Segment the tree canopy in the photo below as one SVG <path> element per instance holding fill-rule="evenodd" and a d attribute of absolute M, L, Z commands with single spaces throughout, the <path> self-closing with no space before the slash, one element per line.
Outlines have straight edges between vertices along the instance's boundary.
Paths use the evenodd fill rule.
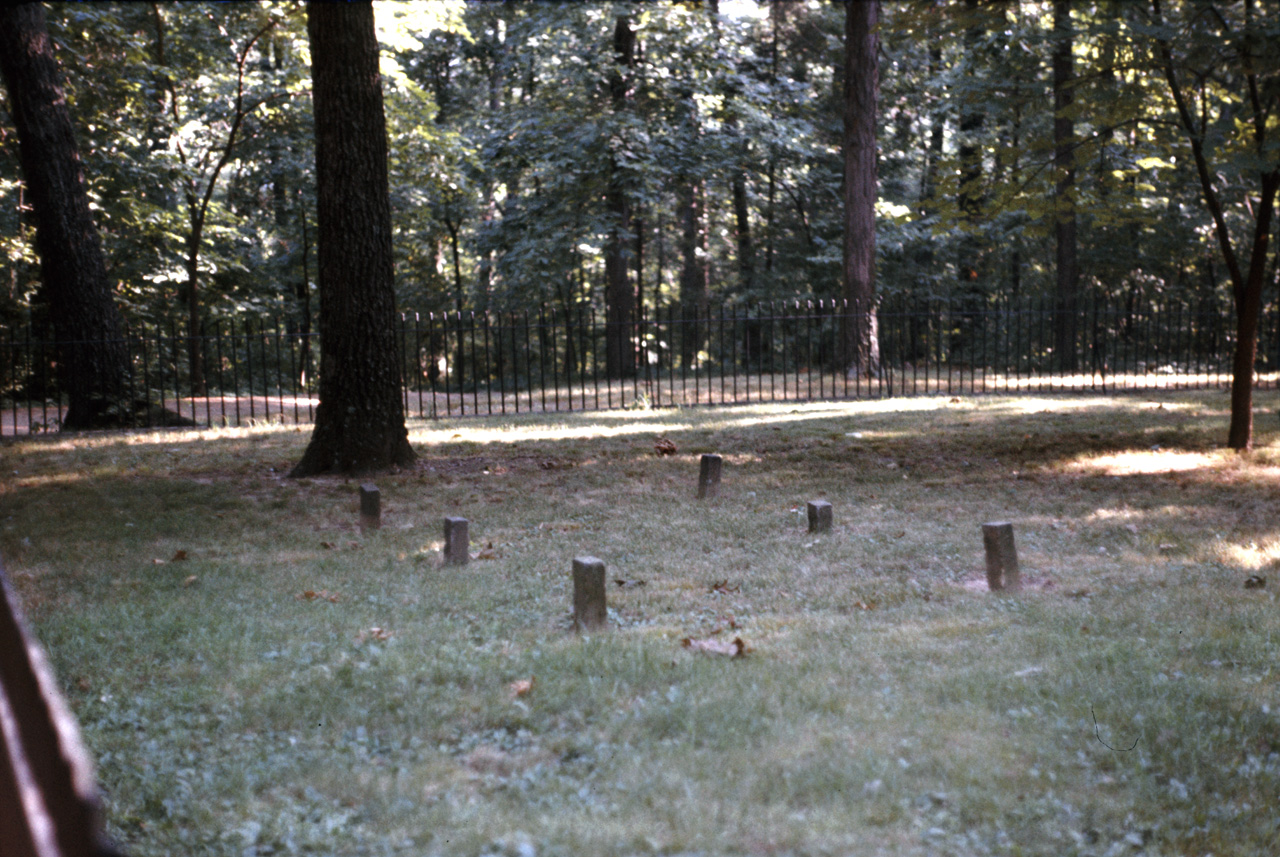
<path fill-rule="evenodd" d="M 377 9 L 385 87 L 397 307 L 408 312 L 514 309 L 550 304 L 624 320 L 668 303 L 740 305 L 775 298 L 835 298 L 843 296 L 845 9 L 840 3 L 706 0 L 699 2 L 570 4 L 450 2 L 382 4 Z M 1089 0 L 1070 3 L 907 0 L 882 4 L 878 21 L 876 293 L 965 300 L 975 305 L 1039 295 L 1067 306 L 1101 295 L 1136 307 L 1242 298 L 1245 280 L 1274 297 L 1280 270 L 1268 200 L 1279 158 L 1280 6 L 1255 0 Z M 315 179 L 305 15 L 294 3 L 49 4 L 49 23 L 120 308 L 127 318 L 214 317 L 265 311 L 308 325 L 314 308 Z M 0 243 L 5 263 L 0 319 L 37 317 L 43 298 L 12 123 L 0 120 Z"/>

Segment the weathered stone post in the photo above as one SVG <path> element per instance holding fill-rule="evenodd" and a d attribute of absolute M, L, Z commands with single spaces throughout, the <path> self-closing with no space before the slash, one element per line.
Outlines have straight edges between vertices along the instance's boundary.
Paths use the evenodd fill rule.
<path fill-rule="evenodd" d="M 359 489 L 360 499 L 360 526 L 362 531 L 379 529 L 381 525 L 380 491 L 376 485 L 366 483 L 361 485 Z"/>
<path fill-rule="evenodd" d="M 697 495 L 698 499 L 718 497 L 722 466 L 722 457 L 718 454 L 703 454 L 701 458 L 698 490 Z"/>
<path fill-rule="evenodd" d="M 602 629 L 606 627 L 607 615 L 605 573 L 605 565 L 602 560 L 589 556 L 575 558 L 572 563 L 573 581 L 573 619 L 574 629 L 578 631 Z"/>
<path fill-rule="evenodd" d="M 460 517 L 445 517 L 444 522 L 444 559 L 446 564 L 457 565 L 466 565 L 469 561 L 469 525 L 467 519 Z"/>
<path fill-rule="evenodd" d="M 993 591 L 1002 590 L 1016 591 L 1021 588 L 1020 576 L 1012 524 L 1008 522 L 992 522 L 982 524 L 983 539 L 986 558 L 986 567 L 989 589 Z"/>
<path fill-rule="evenodd" d="M 827 501 L 811 501 L 807 504 L 808 526 L 809 533 L 824 533 L 831 531 L 833 523 L 833 508 L 831 503 Z"/>

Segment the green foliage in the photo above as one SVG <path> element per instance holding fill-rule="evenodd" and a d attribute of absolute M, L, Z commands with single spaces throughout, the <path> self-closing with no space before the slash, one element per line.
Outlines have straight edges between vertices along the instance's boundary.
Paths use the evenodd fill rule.
<path fill-rule="evenodd" d="M 694 181 L 703 189 L 704 264 L 713 297 L 731 302 L 840 295 L 843 10 L 839 3 L 629 3 L 578 4 L 450 3 L 379 8 L 391 160 L 399 303 L 405 310 L 514 309 L 545 303 L 601 309 L 606 239 L 614 225 L 605 195 L 614 169 L 632 208 L 632 280 L 646 304 L 674 299 L 681 265 L 680 189 Z M 211 190 L 200 250 L 202 301 L 210 313 L 304 313 L 314 276 L 312 147 L 305 31 L 300 7 L 265 2 L 249 4 L 52 4 L 50 23 L 64 70 L 91 192 L 124 309 L 135 318 L 168 317 L 185 298 L 195 202 Z M 1059 39 L 1047 3 L 885 3 L 881 35 L 879 289 L 927 296 L 980 293 L 989 297 L 1052 293 L 1054 224 L 1064 204 L 1054 193 L 1064 165 L 1054 163 L 1051 54 Z M 1227 201 L 1256 193 L 1254 177 L 1280 156 L 1280 133 L 1255 146 L 1242 74 L 1260 72 L 1262 102 L 1275 96 L 1280 17 L 1273 3 L 1165 1 L 1159 21 L 1148 3 L 1093 0 L 1071 4 L 1075 181 L 1071 198 L 1078 219 L 1080 268 L 1088 291 L 1145 301 L 1222 292 L 1226 279 L 1188 148 L 1154 52 L 1160 39 L 1170 39 Z M 28 217 L 21 212 L 15 140 L 0 131 L 0 318 L 21 318 L 38 293 Z M 629 11 L 639 46 L 627 112 L 611 110 L 612 23 Z M 750 287 L 743 279 L 734 186 L 743 191 L 754 256 Z M 1225 217 L 1238 245 L 1251 241 L 1249 205 L 1231 204 Z M 244 117 L 233 151 L 214 182 L 214 168 L 234 122 L 238 90 Z M 237 56 L 266 27 L 249 51 L 242 81 Z"/>

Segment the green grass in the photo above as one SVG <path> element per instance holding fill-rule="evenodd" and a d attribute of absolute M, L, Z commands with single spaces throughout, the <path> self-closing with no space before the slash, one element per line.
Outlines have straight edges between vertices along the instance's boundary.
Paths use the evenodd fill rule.
<path fill-rule="evenodd" d="M 0 446 L 0 551 L 96 757 L 110 831 L 131 854 L 1044 854 L 1272 854 L 1280 852 L 1280 513 L 1280 431 L 1274 394 L 1259 394 L 1256 451 L 1241 457 L 1224 451 L 1226 396 L 1211 393 L 1134 397 L 913 399 L 866 403 L 575 414 L 411 424 L 418 465 L 380 478 L 384 528 L 359 533 L 357 480 L 283 478 L 308 438 L 292 427 L 37 438 Z M 627 587 L 610 586 L 611 631 L 580 638 L 569 631 L 572 557 L 596 554 Z M 1026 590 L 1000 596 L 985 591 L 980 523 L 1013 520 Z M 440 564 L 443 516 L 468 517 L 474 551 L 492 555 L 460 568 Z M 696 502 L 697 454 L 725 456 L 722 496 Z M 690 652 L 681 640 L 740 636 L 751 650 L 738 660 Z M 811 498 L 834 503 L 834 533 L 808 535 L 802 513 Z M 661 458 L 652 445 L 665 434 L 681 451 Z M 1251 573 L 1268 578 L 1262 590 L 1243 587 Z"/>

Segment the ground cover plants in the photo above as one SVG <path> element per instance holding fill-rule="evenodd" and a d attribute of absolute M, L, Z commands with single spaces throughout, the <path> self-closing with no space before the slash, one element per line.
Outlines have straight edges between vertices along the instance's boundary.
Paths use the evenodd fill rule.
<path fill-rule="evenodd" d="M 1280 850 L 1280 524 L 1280 427 L 1273 393 L 1258 396 L 1257 449 L 1244 457 L 1222 450 L 1228 403 L 1225 393 L 1164 394 L 1158 397 L 920 399 L 599 413 L 412 423 L 417 465 L 379 478 L 383 529 L 358 531 L 358 479 L 287 480 L 307 434 L 285 427 L 38 437 L 0 446 L 0 554 L 96 756 L 110 831 L 130 854 L 1053 854 L 1273 854 Z M 603 558 L 609 569 L 610 631 L 581 637 L 569 631 L 570 562 L 583 553 Z M 985 591 L 980 523 L 1012 520 L 1026 587 L 1019 595 Z M 468 517 L 475 560 L 460 568 L 440 563 L 443 516 Z M 725 456 L 720 497 L 695 501 L 699 454 Z M 834 504 L 834 532 L 809 535 L 803 506 L 815 498 Z M 737 639 L 748 649 L 735 659 L 681 643 Z"/>

